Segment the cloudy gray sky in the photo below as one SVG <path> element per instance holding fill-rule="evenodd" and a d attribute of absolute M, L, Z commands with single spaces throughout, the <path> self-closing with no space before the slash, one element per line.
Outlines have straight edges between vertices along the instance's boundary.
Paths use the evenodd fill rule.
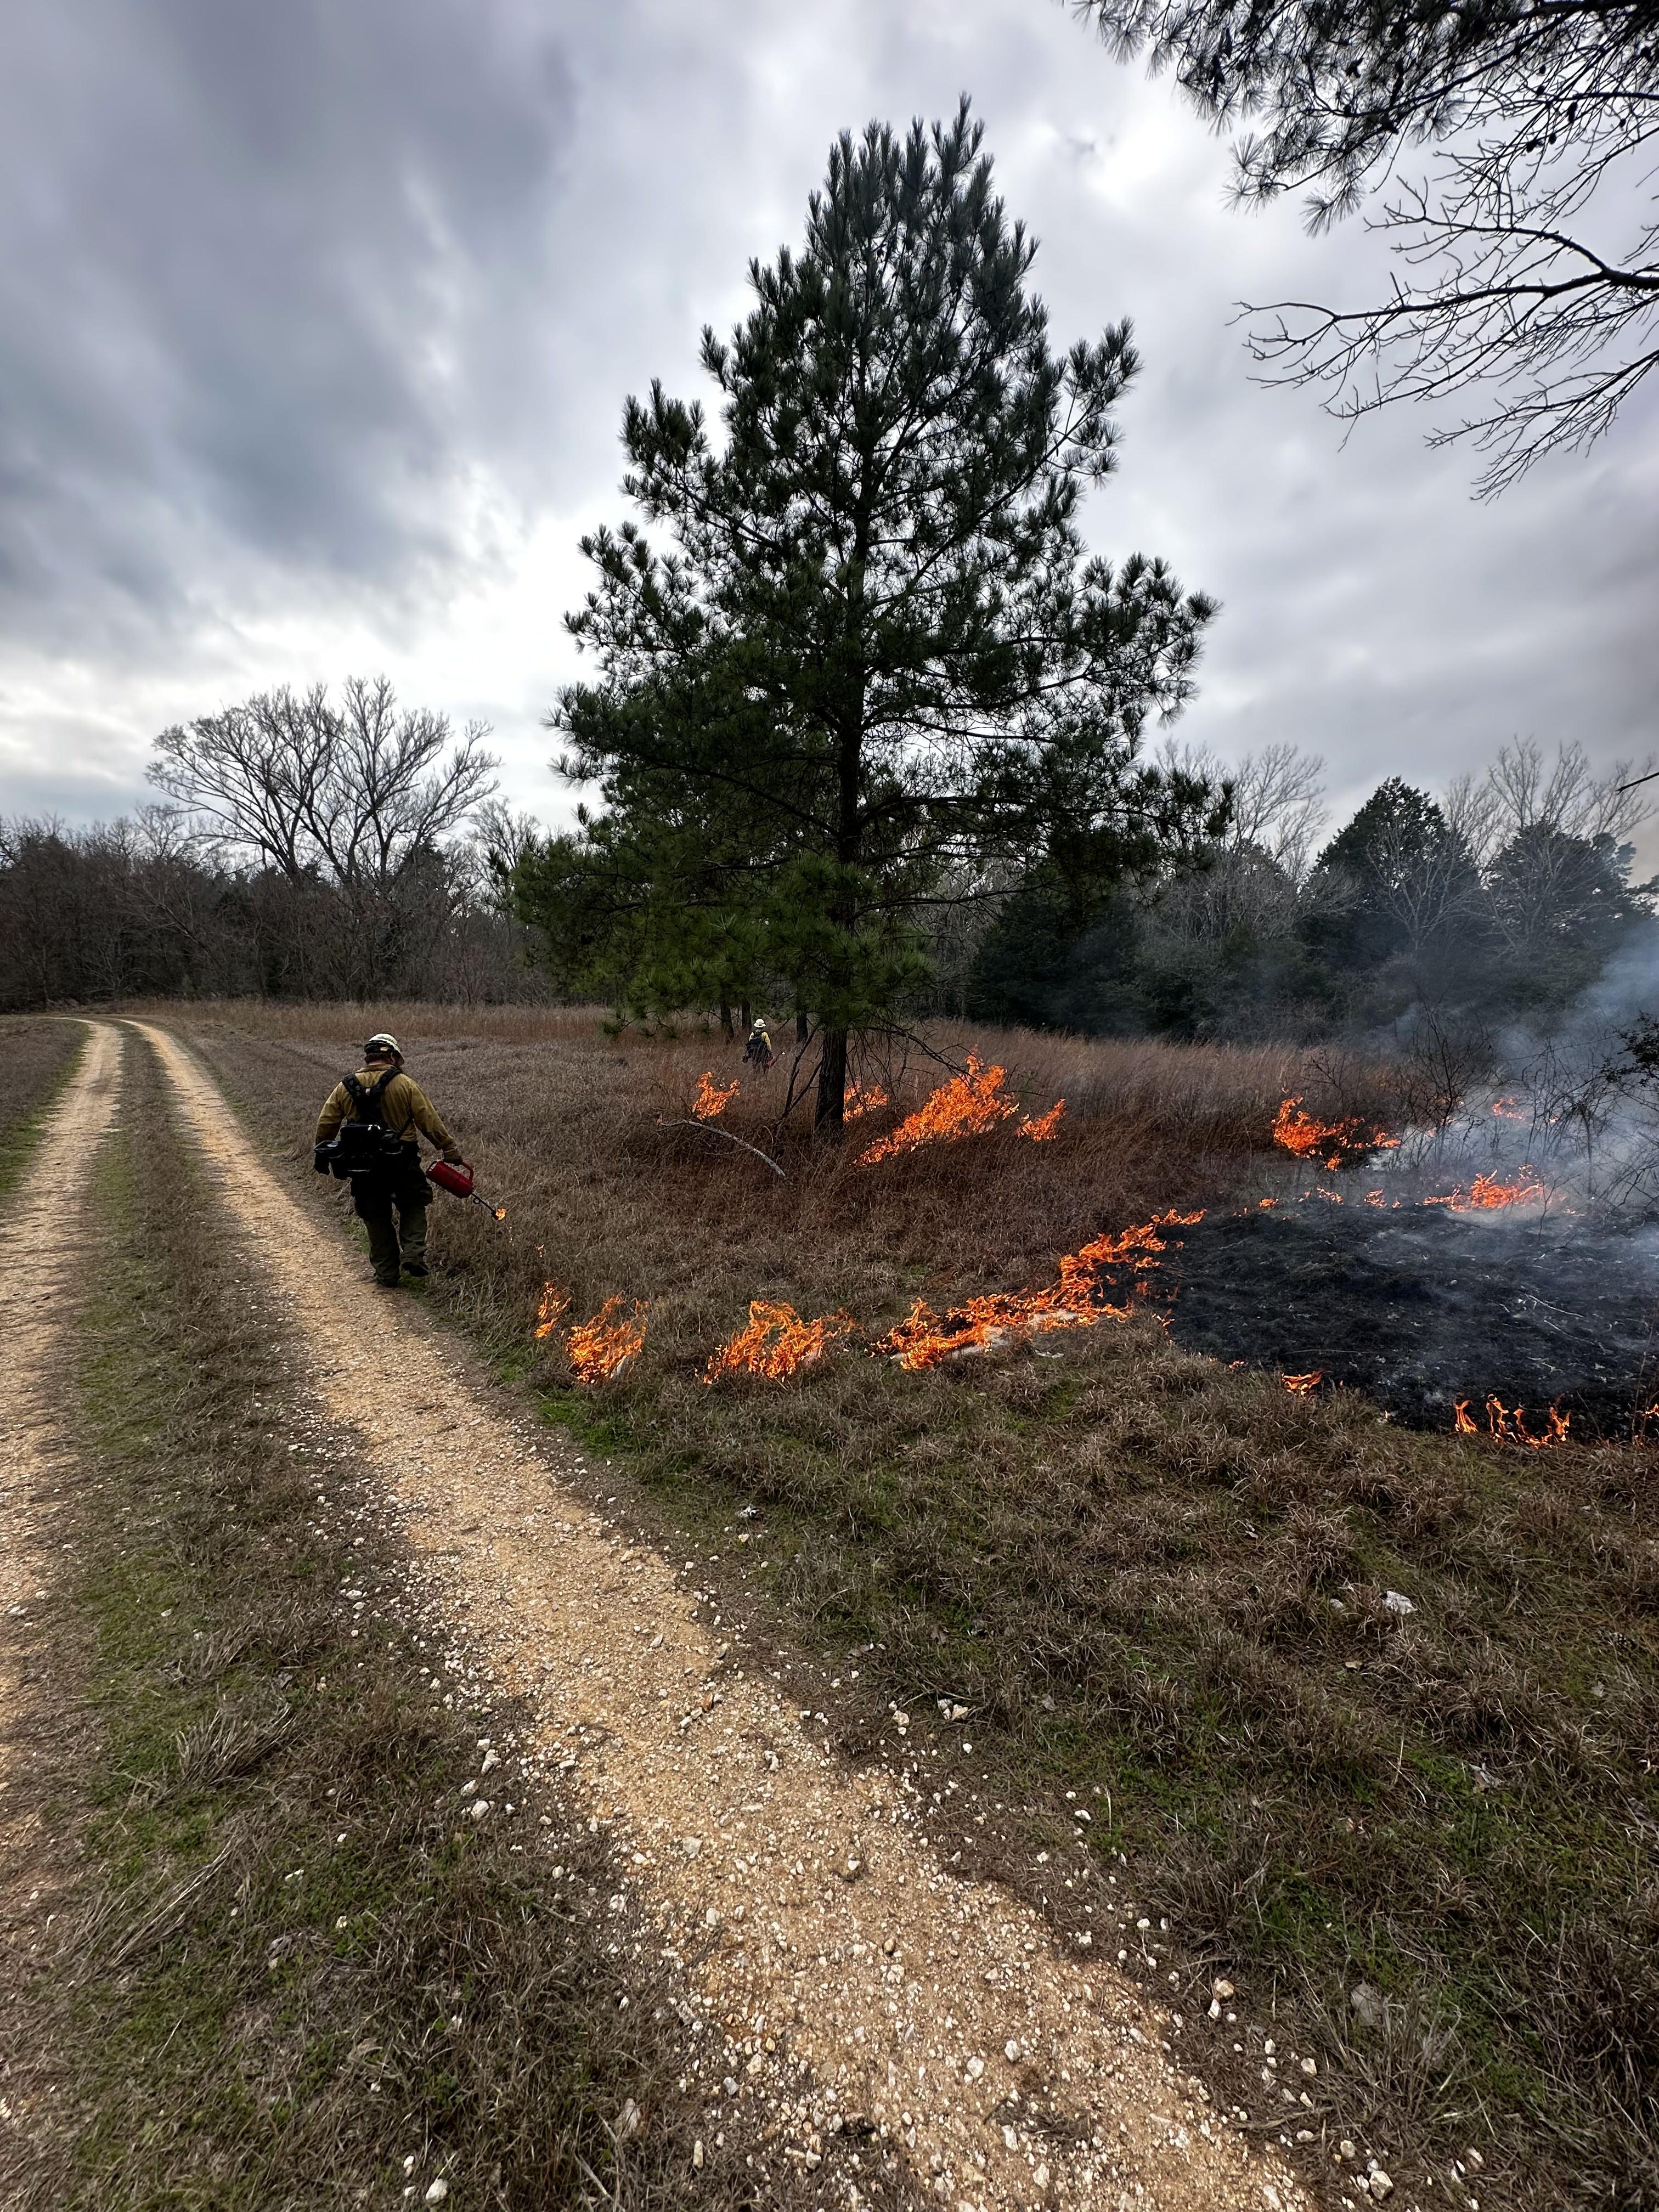
<path fill-rule="evenodd" d="M 1364 295 L 1377 283 L 1378 252 L 1356 225 L 1310 243 L 1289 205 L 1261 217 L 1227 210 L 1225 155 L 1169 88 L 1114 62 L 1055 0 L 13 0 L 0 27 L 0 811 L 104 817 L 137 802 L 154 732 L 268 684 L 386 670 L 408 698 L 493 723 L 509 797 L 547 817 L 562 810 L 539 717 L 573 664 L 559 618 L 582 588 L 577 536 L 617 514 L 621 403 L 654 376 L 693 394 L 698 329 L 741 314 L 746 262 L 799 238 L 804 205 L 838 128 L 948 113 L 965 89 L 986 123 L 1001 191 L 1042 242 L 1035 276 L 1061 342 L 1130 314 L 1146 365 L 1122 411 L 1123 463 L 1088 515 L 1099 550 L 1158 552 L 1224 603 L 1182 733 L 1229 757 L 1273 738 L 1324 753 L 1338 810 L 1389 772 L 1438 785 L 1513 735 L 1581 739 L 1598 762 L 1646 750 L 1657 732 L 1659 395 L 1589 458 L 1553 462 L 1493 507 L 1470 501 L 1471 457 L 1424 449 L 1425 419 L 1396 412 L 1342 440 L 1310 395 L 1254 386 L 1231 313 L 1240 297 Z"/>

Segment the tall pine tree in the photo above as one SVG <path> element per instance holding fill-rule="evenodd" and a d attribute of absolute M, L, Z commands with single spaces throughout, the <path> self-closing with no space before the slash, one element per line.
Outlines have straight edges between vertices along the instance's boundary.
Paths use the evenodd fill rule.
<path fill-rule="evenodd" d="M 955 864 L 1032 856 L 1061 831 L 1131 836 L 1170 799 L 1158 771 L 1136 758 L 1145 721 L 1183 702 L 1210 601 L 1184 593 L 1164 562 L 1133 556 L 1118 570 L 1085 554 L 1076 520 L 1082 493 L 1115 465 L 1114 407 L 1138 368 L 1127 323 L 1054 356 L 1042 302 L 1026 289 L 1036 247 L 993 192 L 991 166 L 965 102 L 951 125 L 842 135 L 809 207 L 805 250 L 750 269 L 755 307 L 728 342 L 704 331 L 702 364 L 720 391 L 719 429 L 660 386 L 625 408 L 626 492 L 646 519 L 582 540 L 599 578 L 568 629 L 597 660 L 599 680 L 567 689 L 551 720 L 570 740 L 562 773 L 599 784 L 603 811 L 521 873 L 522 908 L 556 936 L 573 913 L 624 917 L 610 945 L 635 1004 L 684 1005 L 693 969 L 713 991 L 733 960 L 777 979 L 815 1023 L 821 1042 L 817 1127 L 840 1133 L 850 1030 L 890 1018 L 925 971 L 918 924 Z"/>

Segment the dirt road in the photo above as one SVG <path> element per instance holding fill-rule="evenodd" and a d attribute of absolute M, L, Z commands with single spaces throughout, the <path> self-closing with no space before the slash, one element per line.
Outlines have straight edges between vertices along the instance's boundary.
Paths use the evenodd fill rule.
<path fill-rule="evenodd" d="M 566 1483 L 580 1455 L 457 1377 L 455 1350 L 415 1309 L 375 1291 L 251 1154 L 223 1098 L 199 1064 L 166 1033 L 146 1028 L 252 1261 L 311 1352 L 320 1416 L 388 1439 L 374 1470 L 458 1637 L 538 1715 L 539 1740 L 522 1751 L 531 1771 L 562 1770 L 622 1844 L 664 1943 L 702 1997 L 693 2046 L 703 2051 L 712 2132 L 731 2098 L 760 2099 L 789 2154 L 813 2168 L 826 2130 L 878 2136 L 952 2212 L 993 2206 L 1291 2207 L 1309 2202 L 1283 2166 L 1231 2133 L 1158 2048 L 1158 2031 L 1138 1990 L 1102 1964 L 1059 1953 L 1045 1923 L 1004 1891 L 955 1876 L 928 1847 L 911 1778 L 842 1769 L 764 1676 L 742 1670 L 657 1553 L 633 1547 Z M 459 1817 L 513 1819 L 514 1761 L 482 1771 Z M 434 1678 L 433 1695 L 455 1694 L 453 1675 Z"/>

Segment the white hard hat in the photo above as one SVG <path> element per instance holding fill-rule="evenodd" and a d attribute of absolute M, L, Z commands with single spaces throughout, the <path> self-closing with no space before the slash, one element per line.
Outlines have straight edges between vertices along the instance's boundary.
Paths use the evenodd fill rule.
<path fill-rule="evenodd" d="M 389 1033 L 380 1032 L 370 1036 L 367 1041 L 364 1048 L 366 1055 L 371 1058 L 386 1053 L 401 1058 L 401 1049 L 395 1037 Z"/>

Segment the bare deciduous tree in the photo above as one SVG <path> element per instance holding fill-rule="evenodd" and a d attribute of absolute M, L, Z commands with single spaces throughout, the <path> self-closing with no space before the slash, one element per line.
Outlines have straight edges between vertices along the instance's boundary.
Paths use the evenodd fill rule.
<path fill-rule="evenodd" d="M 1659 239 L 1649 164 L 1659 120 L 1659 8 L 1653 0 L 1372 0 L 1240 7 L 1229 0 L 1076 0 L 1121 55 L 1146 52 L 1154 68 L 1169 68 L 1203 114 L 1235 138 L 1237 197 L 1256 203 L 1306 186 L 1310 228 L 1317 230 L 1379 193 L 1370 224 L 1390 241 L 1399 269 L 1386 300 L 1346 308 L 1291 301 L 1270 306 L 1250 344 L 1279 380 L 1324 386 L 1333 413 L 1349 422 L 1403 398 L 1446 403 L 1471 394 L 1472 410 L 1433 434 L 1432 444 L 1467 439 L 1491 457 L 1477 483 L 1483 495 L 1501 490 L 1544 453 L 1592 444 L 1659 362 Z M 1431 149 L 1425 176 L 1402 178 L 1400 164 L 1418 149 Z"/>
<path fill-rule="evenodd" d="M 1226 765 L 1208 746 L 1184 747 L 1170 739 L 1159 750 L 1160 763 L 1230 789 L 1231 811 L 1222 843 L 1226 853 L 1264 857 L 1297 886 L 1305 879 L 1311 860 L 1313 842 L 1326 817 L 1324 759 L 1289 743 L 1276 741 L 1243 756 L 1236 766 Z"/>
<path fill-rule="evenodd" d="M 1464 839 L 1477 863 L 1485 869 L 1499 849 L 1528 831 L 1541 828 L 1589 842 L 1606 836 L 1616 845 L 1625 842 L 1656 811 L 1651 785 L 1641 793 L 1626 787 L 1646 777 L 1656 765 L 1650 754 L 1639 763 L 1621 759 L 1598 774 L 1578 740 L 1561 744 L 1551 763 L 1534 739 L 1506 742 L 1481 778 L 1464 775 L 1450 785 L 1445 806 L 1449 820 Z"/>
<path fill-rule="evenodd" d="M 337 709 L 320 684 L 301 695 L 284 687 L 158 736 L 149 777 L 178 804 L 194 837 L 221 853 L 246 855 L 294 883 L 320 882 L 338 895 L 338 921 L 329 948 L 337 984 L 356 996 L 386 988 L 415 944 L 441 932 L 449 915 L 452 884 L 444 863 L 444 843 L 494 791 L 494 759 L 483 749 L 487 726 L 471 724 L 457 740 L 447 716 L 427 708 L 399 710 L 389 680 L 349 679 Z"/>

